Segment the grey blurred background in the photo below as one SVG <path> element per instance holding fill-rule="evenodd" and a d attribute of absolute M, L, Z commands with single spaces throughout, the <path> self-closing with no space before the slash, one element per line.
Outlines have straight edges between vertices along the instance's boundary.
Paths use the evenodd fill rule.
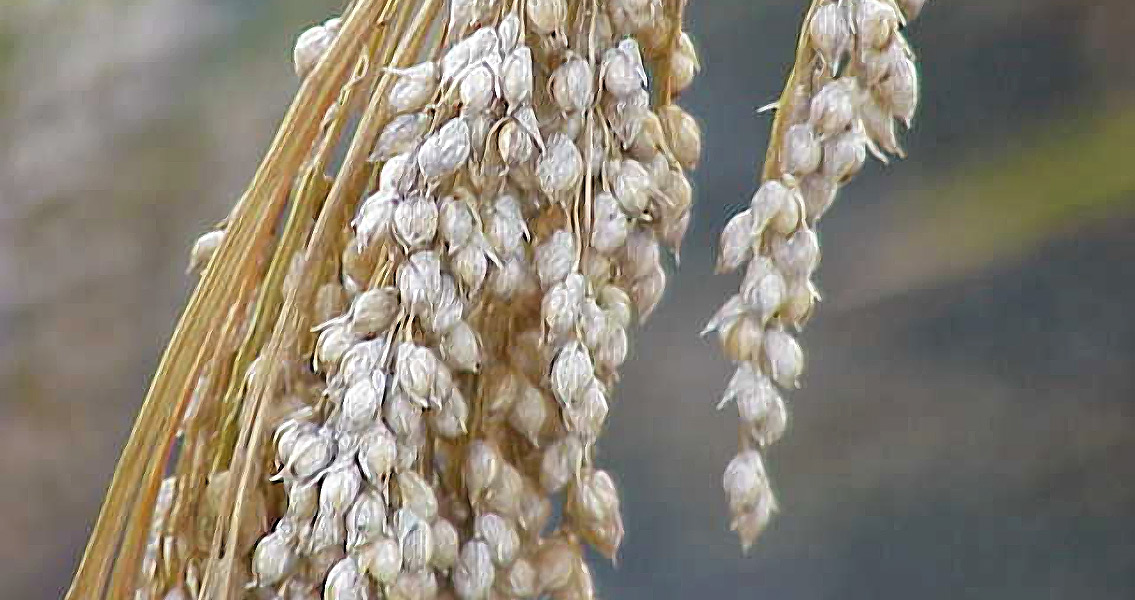
<path fill-rule="evenodd" d="M 803 339 L 810 361 L 805 388 L 791 397 L 792 431 L 768 459 L 784 512 L 747 558 L 728 531 L 719 474 L 733 451 L 734 415 L 712 410 L 729 368 L 697 331 L 737 282 L 711 275 L 716 233 L 749 196 L 770 123 L 754 109 L 775 98 L 789 64 L 804 0 L 694 0 L 688 18 L 706 69 L 682 102 L 703 121 L 706 143 L 693 228 L 666 300 L 636 341 L 601 449 L 624 490 L 627 537 L 617 568 L 598 567 L 599 590 L 605 598 L 1089 598 L 1135 598 L 1135 173 L 1130 152 L 1135 140 L 1135 6 L 1128 0 L 934 0 L 908 34 L 920 50 L 925 99 L 915 130 L 906 137 L 910 159 L 891 167 L 873 166 L 851 185 L 820 229 L 826 253 L 820 277 L 826 300 Z M 340 10 L 335 0 L 4 0 L 0 10 L 0 598 L 55 598 L 65 589 L 153 369 L 190 287 L 183 270 L 191 241 L 226 212 L 249 178 L 297 86 L 290 65 L 291 41 L 302 28 Z"/>

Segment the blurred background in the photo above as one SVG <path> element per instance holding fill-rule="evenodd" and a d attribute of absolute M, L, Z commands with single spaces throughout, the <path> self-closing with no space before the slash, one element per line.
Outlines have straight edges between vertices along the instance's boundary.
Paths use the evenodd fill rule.
<path fill-rule="evenodd" d="M 790 60 L 804 1 L 701 0 L 687 10 L 705 69 L 682 103 L 702 119 L 706 141 L 693 228 L 667 298 L 635 344 L 601 449 L 624 491 L 627 536 L 617 568 L 598 567 L 599 592 L 605 598 L 999 598 L 1132 598 L 1135 594 L 1135 173 L 1130 152 L 1135 140 L 1135 5 L 1127 0 L 934 0 L 908 33 L 921 55 L 925 99 L 901 165 L 873 166 L 848 188 L 820 228 L 826 254 L 820 277 L 826 300 L 803 338 L 810 362 L 804 389 L 791 396 L 792 430 L 768 459 L 784 512 L 746 558 L 729 531 L 719 475 L 733 451 L 735 414 L 712 410 L 730 372 L 714 346 L 696 334 L 737 282 L 711 275 L 716 236 L 728 217 L 747 203 L 770 123 L 754 109 L 775 98 Z M 191 241 L 224 215 L 246 184 L 298 84 L 291 71 L 291 42 L 301 29 L 341 9 L 337 0 L 4 0 L 0 20 L 0 598 L 56 598 L 65 590 L 153 369 L 190 288 L 184 270 Z"/>

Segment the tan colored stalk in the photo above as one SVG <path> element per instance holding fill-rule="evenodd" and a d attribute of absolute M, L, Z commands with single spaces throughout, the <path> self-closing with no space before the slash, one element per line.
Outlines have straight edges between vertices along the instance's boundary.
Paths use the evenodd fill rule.
<path fill-rule="evenodd" d="M 137 504 L 131 519 L 148 523 L 163 472 L 164 461 L 192 386 L 200 369 L 209 331 L 215 330 L 216 315 L 232 304 L 233 288 L 256 254 L 253 246 L 261 231 L 273 223 L 287 197 L 277 192 L 265 194 L 265 189 L 278 189 L 287 173 L 294 172 L 317 131 L 319 115 L 326 111 L 346 74 L 344 57 L 352 52 L 366 27 L 372 23 L 379 7 L 379 0 L 363 0 L 343 24 L 344 35 L 338 37 L 325 58 L 300 89 L 268 153 L 229 220 L 227 234 L 209 269 L 194 293 L 162 359 L 113 478 L 84 555 L 66 596 L 67 600 L 103 597 L 107 578 L 113 572 L 118 584 L 115 589 L 122 590 L 131 586 L 139 563 L 115 560 L 117 556 L 136 557 L 144 543 L 144 526 L 126 529 L 127 512 Z"/>
<path fill-rule="evenodd" d="M 363 170 L 366 158 L 385 121 L 385 112 L 380 108 L 394 77 L 388 72 L 383 74 L 364 113 L 340 171 L 316 222 L 304 255 L 298 287 L 289 292 L 268 345 L 262 354 L 266 364 L 276 365 L 298 355 L 300 341 L 311 328 L 309 308 L 318 282 L 323 280 L 318 271 L 326 264 L 323 256 L 333 245 L 327 242 L 340 230 L 349 212 L 351 198 L 358 198 L 367 173 Z M 269 391 L 277 385 L 278 369 L 265 369 L 253 377 L 242 409 L 241 432 L 248 433 L 236 443 L 231 469 L 238 468 L 239 477 L 237 485 L 229 490 L 222 506 L 233 506 L 226 525 L 219 521 L 211 552 L 210 565 L 201 588 L 228 598 L 236 592 L 237 583 L 233 577 L 233 567 L 239 555 L 235 550 L 221 556 L 221 532 L 227 530 L 224 547 L 236 549 L 250 488 L 262 475 L 256 451 L 262 442 L 265 405 Z M 402 67 L 414 58 L 424 40 L 427 27 L 440 8 L 440 0 L 425 0 L 414 19 L 405 30 L 393 30 L 394 39 L 403 39 L 400 33 L 411 32 L 411 37 L 398 47 L 391 64 Z M 398 0 L 390 0 L 385 9 L 390 10 L 398 5 Z"/>

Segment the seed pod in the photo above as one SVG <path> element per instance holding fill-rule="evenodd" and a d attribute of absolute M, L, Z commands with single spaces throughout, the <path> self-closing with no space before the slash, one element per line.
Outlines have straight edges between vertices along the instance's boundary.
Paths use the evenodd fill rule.
<path fill-rule="evenodd" d="M 513 256 L 508 259 L 491 275 L 490 286 L 493 292 L 502 300 L 512 300 L 523 293 L 531 284 L 530 279 L 532 275 L 529 271 L 530 266 L 524 256 Z"/>
<path fill-rule="evenodd" d="M 855 79 L 851 77 L 842 77 L 827 84 L 815 95 L 810 106 L 810 122 L 822 135 L 827 136 L 835 135 L 846 131 L 851 125 L 856 116 L 858 103 L 856 99 L 858 91 L 855 85 Z"/>
<path fill-rule="evenodd" d="M 318 486 L 295 483 L 291 483 L 286 486 L 287 494 L 287 508 L 284 519 L 295 523 L 310 522 L 315 516 L 318 506 Z"/>
<path fill-rule="evenodd" d="M 337 282 L 323 284 L 317 291 L 313 310 L 314 322 L 319 323 L 325 323 L 342 314 L 347 308 L 347 298 L 342 285 Z"/>
<path fill-rule="evenodd" d="M 398 474 L 397 479 L 398 486 L 401 493 L 402 506 L 411 510 L 420 518 L 426 521 L 431 521 L 437 516 L 438 502 L 432 487 L 421 475 L 414 471 L 409 471 Z"/>
<path fill-rule="evenodd" d="M 760 397 L 760 378 L 765 378 L 763 374 L 759 373 L 752 364 L 745 362 L 739 362 L 735 371 L 720 402 L 717 406 L 719 410 L 729 403 L 735 401 L 740 405 L 742 398 L 751 397 Z"/>
<path fill-rule="evenodd" d="M 582 442 L 575 436 L 568 435 L 561 438 L 551 445 L 544 453 L 541 461 L 540 476 L 540 483 L 544 490 L 550 494 L 559 492 L 570 482 L 576 479 L 579 475 L 582 465 L 584 449 Z"/>
<path fill-rule="evenodd" d="M 363 552 L 361 565 L 363 572 L 371 577 L 380 584 L 387 584 L 393 582 L 401 569 L 402 561 L 401 546 L 397 541 L 391 538 L 385 538 L 378 541 L 369 547 Z"/>
<path fill-rule="evenodd" d="M 783 152 L 781 159 L 781 165 L 784 171 L 797 177 L 802 177 L 814 172 L 819 168 L 822 156 L 821 145 L 814 132 L 811 125 L 805 123 L 792 126 L 785 132 Z"/>
<path fill-rule="evenodd" d="M 341 513 L 336 513 L 320 511 L 317 515 L 307 542 L 308 547 L 305 551 L 306 554 L 316 554 L 329 549 L 341 554 L 346 537 L 345 523 Z M 326 556 L 330 560 L 333 556 Z M 322 565 L 326 568 L 331 565 Z"/>
<path fill-rule="evenodd" d="M 499 71 L 500 65 L 498 61 L 495 69 L 487 62 L 472 66 L 461 76 L 459 88 L 459 96 L 463 108 L 471 113 L 477 113 L 489 110 L 496 97 L 496 91 L 498 84 L 495 70 Z M 499 56 L 495 60 L 500 61 Z"/>
<path fill-rule="evenodd" d="M 501 466 L 502 459 L 495 448 L 485 441 L 477 440 L 470 444 L 466 453 L 466 458 L 463 467 L 463 474 L 465 483 L 470 499 L 475 501 L 480 498 L 484 491 L 490 488 L 494 483 Z"/>
<path fill-rule="evenodd" d="M 411 572 L 426 568 L 432 558 L 433 550 L 432 530 L 428 522 L 422 521 L 412 527 L 402 540 L 403 569 Z"/>
<path fill-rule="evenodd" d="M 836 181 L 845 181 L 859 172 L 866 161 L 866 137 L 859 131 L 851 131 L 832 138 L 824 143 L 822 171 L 825 176 Z"/>
<path fill-rule="evenodd" d="M 419 111 L 431 100 L 437 89 L 439 70 L 437 64 L 433 62 L 424 62 L 405 69 L 392 71 L 399 76 L 390 89 L 387 106 L 395 114 Z"/>
<path fill-rule="evenodd" d="M 626 292 L 614 285 L 607 285 L 602 288 L 599 293 L 597 299 L 600 306 L 607 312 L 612 324 L 624 328 L 630 325 L 632 316 L 631 301 Z"/>
<path fill-rule="evenodd" d="M 513 166 L 528 162 L 534 158 L 536 153 L 536 145 L 531 135 L 515 120 L 509 120 L 502 125 L 498 133 L 497 142 L 497 148 L 503 162 L 507 165 Z"/>
<path fill-rule="evenodd" d="M 397 289 L 390 287 L 367 290 L 358 296 L 352 304 L 350 327 L 352 333 L 360 337 L 370 337 L 385 331 L 392 325 L 400 310 Z"/>
<path fill-rule="evenodd" d="M 777 238 L 773 243 L 773 255 L 778 267 L 787 274 L 800 278 L 806 279 L 810 277 L 817 267 L 820 259 L 820 250 L 818 238 L 814 230 L 805 227 L 800 229 L 792 235 L 786 238 Z"/>
<path fill-rule="evenodd" d="M 454 388 L 448 395 L 443 398 L 441 409 L 431 413 L 433 426 L 439 435 L 447 439 L 455 440 L 465 435 L 468 431 L 468 422 L 470 414 L 470 406 L 458 389 Z"/>
<path fill-rule="evenodd" d="M 582 558 L 579 547 L 565 541 L 553 539 L 542 545 L 536 557 L 537 578 L 539 583 L 538 587 L 544 592 L 554 592 L 567 586 L 573 578 L 582 563 Z"/>
<path fill-rule="evenodd" d="M 445 335 L 440 346 L 440 350 L 443 358 L 456 369 L 464 372 L 475 373 L 480 370 L 481 352 L 480 343 L 476 333 L 467 323 L 461 322 Z"/>
<path fill-rule="evenodd" d="M 463 546 L 453 573 L 452 578 L 455 592 L 460 600 L 481 600 L 487 597 L 494 579 L 494 568 L 490 549 L 484 541 L 473 540 L 468 542 Z"/>
<path fill-rule="evenodd" d="M 344 395 L 339 411 L 339 421 L 347 429 L 353 431 L 361 431 L 374 424 L 382 399 L 382 390 L 377 390 L 369 380 L 362 380 L 351 385 Z"/>
<path fill-rule="evenodd" d="M 439 211 L 438 224 L 438 232 L 450 247 L 451 251 L 461 248 L 470 242 L 475 226 L 472 211 L 467 203 L 451 196 L 442 200 Z"/>
<path fill-rule="evenodd" d="M 732 217 L 725 227 L 722 232 L 716 269 L 718 273 L 727 273 L 735 270 L 752 257 L 753 249 L 753 238 L 755 229 L 752 209 L 747 209 Z"/>
<path fill-rule="evenodd" d="M 602 339 L 595 352 L 595 362 L 600 372 L 607 378 L 615 375 L 618 369 L 626 359 L 629 349 L 629 341 L 627 337 L 626 330 L 620 327 L 613 327 L 608 329 L 606 336 Z M 640 321 L 647 319 L 657 305 L 661 294 L 661 289 L 665 283 L 665 277 L 660 268 L 658 276 L 637 281 L 632 289 L 635 293 L 636 306 L 640 311 Z"/>
<path fill-rule="evenodd" d="M 353 463 L 343 463 L 331 470 L 325 475 L 320 488 L 319 507 L 320 513 L 343 515 L 357 496 L 361 488 L 362 476 L 358 468 Z"/>
<path fill-rule="evenodd" d="M 422 173 L 428 180 L 436 180 L 452 174 L 469 159 L 472 145 L 469 123 L 463 118 L 454 118 L 441 127 L 437 132 L 429 136 L 423 143 L 418 153 L 417 162 Z"/>
<path fill-rule="evenodd" d="M 526 3 L 528 20 L 537 34 L 544 35 L 552 34 L 561 32 L 567 17 L 567 6 L 565 0 L 530 0 Z"/>
<path fill-rule="evenodd" d="M 516 197 L 506 194 L 496 199 L 485 217 L 486 225 L 486 237 L 493 249 L 499 256 L 510 257 L 516 254 L 521 248 L 528 233 L 527 226 Z"/>
<path fill-rule="evenodd" d="M 753 217 L 753 228 L 752 233 L 755 239 L 762 234 L 767 226 L 779 234 L 789 234 L 797 228 L 803 216 L 802 198 L 798 189 L 787 185 L 780 180 L 770 180 L 763 183 L 752 199 L 751 206 Z"/>
<path fill-rule="evenodd" d="M 522 395 L 513 405 L 509 415 L 508 422 L 516 431 L 522 435 L 534 446 L 539 446 L 539 436 L 548 418 L 548 403 L 538 389 L 529 386 Z"/>
<path fill-rule="evenodd" d="M 777 504 L 771 489 L 766 486 L 763 493 L 755 506 L 746 512 L 734 516 L 731 525 L 731 529 L 737 532 L 741 540 L 743 551 L 747 551 L 767 526 L 773 515 L 777 510 Z"/>
<path fill-rule="evenodd" d="M 437 597 L 438 589 L 438 584 L 435 573 L 427 569 L 404 571 L 399 574 L 393 585 L 385 590 L 387 600 L 408 600 L 431 599 Z"/>
<path fill-rule="evenodd" d="M 294 548 L 295 540 L 289 532 L 278 529 L 260 539 L 256 546 L 253 556 L 252 565 L 254 580 L 256 585 L 262 587 L 273 586 L 280 582 L 295 569 L 296 557 Z"/>
<path fill-rule="evenodd" d="M 688 113 L 676 105 L 667 105 L 658 109 L 657 113 L 669 147 L 680 164 L 687 169 L 693 169 L 699 161 L 702 149 L 702 138 L 700 128 L 695 119 Z"/>
<path fill-rule="evenodd" d="M 884 2 L 877 0 L 863 0 L 855 5 L 854 15 L 856 36 L 860 44 L 865 48 L 883 48 L 890 42 L 900 23 L 900 17 L 891 3 Z"/>
<path fill-rule="evenodd" d="M 328 600 L 369 600 L 370 596 L 369 588 L 359 569 L 357 564 L 353 558 L 347 557 L 338 562 L 328 573 L 323 596 Z"/>
<path fill-rule="evenodd" d="M 515 109 L 531 101 L 533 89 L 533 61 L 531 49 L 526 46 L 521 46 L 511 51 L 503 62 L 501 72 L 501 84 L 502 96 L 511 108 Z"/>
<path fill-rule="evenodd" d="M 723 486 L 728 497 L 731 508 L 735 513 L 744 511 L 753 506 L 759 501 L 768 485 L 767 477 L 760 454 L 756 451 L 744 451 L 735 456 L 727 466 L 723 476 Z"/>
<path fill-rule="evenodd" d="M 886 152 L 903 158 L 904 153 L 897 139 L 894 116 L 891 111 L 885 108 L 878 102 L 873 99 L 868 99 L 861 107 L 861 119 L 865 132 L 874 144 Z"/>
<path fill-rule="evenodd" d="M 499 515 L 490 513 L 477 516 L 474 525 L 475 536 L 485 542 L 489 547 L 493 562 L 500 567 L 506 567 L 514 561 L 520 549 L 520 540 L 516 529 L 510 522 Z"/>
<path fill-rule="evenodd" d="M 605 86 L 615 97 L 624 98 L 645 88 L 648 82 L 639 47 L 633 38 L 627 38 L 620 42 L 618 46 L 607 51 L 604 56 L 601 68 L 601 75 Z"/>
<path fill-rule="evenodd" d="M 587 351 L 579 342 L 574 341 L 568 343 L 556 356 L 552 364 L 550 376 L 550 386 L 560 406 L 569 407 L 573 405 L 595 378 L 594 367 Z"/>
<path fill-rule="evenodd" d="M 303 79 L 312 71 L 329 48 L 335 37 L 335 32 L 329 30 L 323 25 L 316 25 L 304 31 L 297 39 L 293 53 L 293 59 L 295 72 L 298 77 Z"/>
<path fill-rule="evenodd" d="M 670 55 L 669 72 L 670 89 L 672 93 L 679 93 L 687 89 L 701 68 L 701 64 L 689 34 L 683 31 L 679 36 L 676 50 Z"/>
<path fill-rule="evenodd" d="M 601 386 L 597 382 L 589 387 L 578 404 L 568 415 L 571 428 L 579 434 L 588 439 L 594 440 L 601 432 L 609 411 L 607 398 Z"/>
<path fill-rule="evenodd" d="M 502 52 L 507 53 L 513 50 L 522 41 L 521 34 L 522 24 L 520 18 L 515 13 L 511 13 L 502 18 L 497 26 L 497 32 Z"/>
<path fill-rule="evenodd" d="M 756 313 L 760 324 L 765 324 L 777 313 L 783 304 L 786 294 L 786 283 L 783 275 L 766 257 L 760 257 L 751 263 L 741 286 L 741 294 L 742 300 L 747 308 Z"/>
<path fill-rule="evenodd" d="M 488 258 L 483 250 L 476 244 L 471 244 L 461 248 L 451 259 L 450 266 L 457 281 L 470 296 L 477 294 L 483 285 L 488 272 Z"/>
<path fill-rule="evenodd" d="M 601 343 L 611 326 L 606 312 L 601 309 L 593 297 L 584 299 L 583 285 L 580 285 L 580 300 L 577 310 L 578 330 L 581 341 L 592 351 Z"/>
<path fill-rule="evenodd" d="M 798 343 L 792 335 L 782 330 L 772 330 L 767 332 L 764 338 L 764 350 L 771 376 L 780 386 L 787 388 L 799 387 L 799 378 L 803 370 L 803 353 Z"/>
<path fill-rule="evenodd" d="M 455 281 L 452 276 L 446 274 L 441 277 L 441 282 L 438 293 L 432 299 L 422 323 L 433 333 L 437 335 L 443 335 L 452 329 L 464 318 L 465 304 L 463 299 L 459 297 Z"/>
<path fill-rule="evenodd" d="M 511 566 L 505 575 L 502 586 L 507 594 L 517 598 L 533 598 L 538 595 L 537 580 L 537 573 L 531 562 L 524 558 L 518 558 Z"/>
<path fill-rule="evenodd" d="M 721 332 L 721 343 L 725 354 L 732 361 L 736 362 L 752 360 L 759 356 L 763 334 L 763 324 L 767 319 L 749 315 L 745 315 L 724 326 Z"/>
<path fill-rule="evenodd" d="M 408 192 L 416 172 L 416 153 L 411 151 L 394 156 L 384 164 L 380 172 L 379 181 L 379 187 L 380 193 L 393 194 L 397 192 L 403 193 Z"/>
<path fill-rule="evenodd" d="M 448 570 L 454 566 L 458 555 L 460 542 L 458 531 L 451 522 L 443 518 L 439 518 L 432 523 L 432 532 L 433 550 L 431 560 L 431 566 L 440 570 Z"/>
<path fill-rule="evenodd" d="M 637 278 L 632 284 L 630 294 L 638 312 L 640 322 L 644 322 L 649 318 L 660 302 L 665 288 L 666 280 L 665 270 L 659 265 L 653 268 L 645 274 Z M 618 357 L 615 364 L 621 364 L 626 352 L 625 333 L 620 329 L 615 333 L 622 334 L 614 339 L 617 344 L 612 356 Z"/>
<path fill-rule="evenodd" d="M 361 250 L 380 244 L 389 237 L 394 221 L 394 215 L 400 201 L 399 195 L 391 191 L 379 191 L 367 198 L 360 207 L 358 215 L 351 224 L 356 233 L 356 248 Z"/>
<path fill-rule="evenodd" d="M 368 482 L 376 486 L 381 486 L 389 475 L 393 468 L 397 452 L 395 440 L 386 428 L 380 425 L 373 428 L 364 435 L 360 442 L 359 461 L 362 471 Z"/>
<path fill-rule="evenodd" d="M 387 531 L 387 508 L 385 500 L 380 493 L 374 490 L 365 490 L 356 500 L 348 511 L 345 522 L 347 535 L 346 542 L 348 551 L 378 541 Z"/>
<path fill-rule="evenodd" d="M 800 183 L 800 190 L 806 209 L 807 216 L 810 222 L 815 223 L 830 207 L 834 201 L 838 190 L 838 183 L 833 179 L 818 173 L 804 178 Z"/>
<path fill-rule="evenodd" d="M 319 433 L 303 434 L 295 443 L 292 453 L 285 468 L 292 473 L 296 480 L 305 481 L 319 473 L 330 464 L 335 455 L 335 446 L 333 441 L 328 437 Z"/>
<path fill-rule="evenodd" d="M 594 197 L 594 223 L 592 227 L 591 246 L 599 252 L 612 253 L 622 248 L 625 244 L 630 226 L 628 219 L 614 196 L 606 192 L 601 192 Z"/>
<path fill-rule="evenodd" d="M 603 95 L 604 112 L 617 138 L 621 143 L 623 148 L 629 148 L 633 144 L 644 145 L 643 141 L 637 139 L 646 127 L 653 114 L 650 108 L 650 96 L 646 91 L 641 89 L 623 98 L 617 98 L 610 94 Z M 651 145 L 656 145 L 657 139 L 651 139 Z M 662 131 L 659 125 L 658 132 Z M 651 131 L 651 136 L 656 132 Z"/>
<path fill-rule="evenodd" d="M 517 512 L 514 516 L 516 521 L 525 532 L 531 537 L 537 537 L 544 531 L 552 513 L 551 501 L 545 496 L 540 486 L 526 479 L 518 503 Z"/>
<path fill-rule="evenodd" d="M 845 12 L 846 8 L 836 2 L 832 2 L 818 7 L 808 25 L 808 33 L 813 45 L 819 52 L 825 63 L 834 72 L 838 66 L 843 54 L 850 47 L 851 39 L 851 30 Z"/>
<path fill-rule="evenodd" d="M 195 242 L 191 251 L 189 265 L 186 272 L 199 274 L 204 272 L 214 254 L 224 240 L 225 230 L 215 230 L 206 233 L 199 237 Z"/>
<path fill-rule="evenodd" d="M 413 400 L 403 389 L 397 389 L 388 396 L 385 404 L 382 404 L 382 416 L 397 440 L 402 441 L 413 439 L 421 433 L 422 423 L 422 400 Z M 409 459 L 409 457 L 398 456 L 395 467 L 405 459 Z M 399 446 L 398 451 L 402 451 L 403 447 Z"/>
<path fill-rule="evenodd" d="M 371 161 L 379 162 L 388 160 L 397 155 L 412 150 L 417 144 L 421 142 L 428 131 L 430 120 L 428 115 L 422 111 L 413 113 L 400 115 L 391 120 L 384 128 L 370 157 Z"/>
<path fill-rule="evenodd" d="M 535 266 L 542 286 L 545 290 L 564 280 L 571 272 L 576 254 L 576 248 L 573 234 L 564 230 L 557 230 L 535 249 Z"/>
<path fill-rule="evenodd" d="M 776 394 L 770 397 L 764 406 L 747 406 L 745 402 L 738 402 L 739 410 L 747 427 L 747 432 L 751 439 L 762 448 L 774 444 L 782 437 L 787 427 L 788 417 L 786 405 L 780 395 Z M 766 384 L 775 391 L 770 381 Z"/>
<path fill-rule="evenodd" d="M 783 315 L 786 320 L 796 326 L 799 331 L 810 317 L 815 304 L 819 299 L 818 293 L 810 281 L 798 279 L 789 285 L 786 301 L 783 310 Z"/>
<path fill-rule="evenodd" d="M 613 193 L 626 214 L 634 217 L 642 215 L 649 201 L 653 185 L 652 176 L 640 162 L 630 159 L 623 160 L 615 159 L 606 164 L 608 177 L 613 183 Z"/>
<path fill-rule="evenodd" d="M 551 74 L 550 83 L 553 99 L 561 110 L 569 113 L 583 110 L 591 105 L 594 95 L 593 72 L 589 62 L 569 52 L 569 57 Z"/>
<path fill-rule="evenodd" d="M 617 489 L 609 474 L 601 470 L 589 469 L 582 473 L 574 485 L 569 488 L 566 511 L 577 525 L 586 539 L 598 550 L 609 558 L 613 558 L 622 540 L 623 532 Z"/>
<path fill-rule="evenodd" d="M 913 61 L 905 57 L 894 62 L 890 70 L 889 75 L 878 84 L 876 90 L 879 99 L 883 106 L 889 109 L 893 116 L 909 127 L 917 110 L 919 91 L 917 69 Z"/>
<path fill-rule="evenodd" d="M 441 62 L 441 79 L 444 83 L 453 81 L 464 72 L 469 65 L 478 63 L 490 54 L 499 52 L 500 41 L 495 28 L 486 26 L 480 28 L 452 47 L 444 55 Z"/>
<path fill-rule="evenodd" d="M 549 139 L 546 152 L 542 155 L 537 164 L 536 170 L 541 189 L 547 194 L 553 196 L 561 192 L 569 191 L 578 185 L 583 175 L 583 160 L 579 150 L 571 139 L 563 134 L 557 132 Z"/>
<path fill-rule="evenodd" d="M 559 339 L 568 335 L 576 325 L 580 315 L 585 288 L 585 283 L 581 274 L 574 273 L 563 282 L 554 285 L 544 296 L 541 302 L 541 313 L 549 335 L 550 339 Z"/>

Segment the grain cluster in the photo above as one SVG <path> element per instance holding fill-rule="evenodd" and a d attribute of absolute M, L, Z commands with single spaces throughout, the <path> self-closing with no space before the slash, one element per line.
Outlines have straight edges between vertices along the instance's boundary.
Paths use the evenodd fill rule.
<path fill-rule="evenodd" d="M 71 590 L 71 597 L 332 599 L 507 598 L 588 599 L 596 593 L 584 546 L 614 560 L 624 535 L 617 478 L 603 468 L 597 449 L 633 331 L 658 306 L 689 222 L 693 194 L 687 172 L 699 163 L 702 141 L 698 122 L 676 102 L 702 68 L 683 24 L 684 0 L 355 0 L 344 13 L 298 35 L 292 60 L 303 85 L 271 149 L 233 213 L 194 244 L 190 267 L 203 277 L 160 367 Z M 779 103 L 763 181 L 749 208 L 731 220 L 723 233 L 718 268 L 730 272 L 748 263 L 743 283 L 709 324 L 737 369 L 722 403 L 736 402 L 742 420 L 741 449 L 723 477 L 735 528 L 747 548 L 777 509 L 760 454 L 783 434 L 788 417 L 780 391 L 797 386 L 804 362 L 796 337 L 818 298 L 812 278 L 820 258 L 815 223 L 868 156 L 900 155 L 895 124 L 909 124 L 918 98 L 913 56 L 899 31 L 922 3 L 909 0 L 816 0 L 808 10 L 793 73 Z"/>

